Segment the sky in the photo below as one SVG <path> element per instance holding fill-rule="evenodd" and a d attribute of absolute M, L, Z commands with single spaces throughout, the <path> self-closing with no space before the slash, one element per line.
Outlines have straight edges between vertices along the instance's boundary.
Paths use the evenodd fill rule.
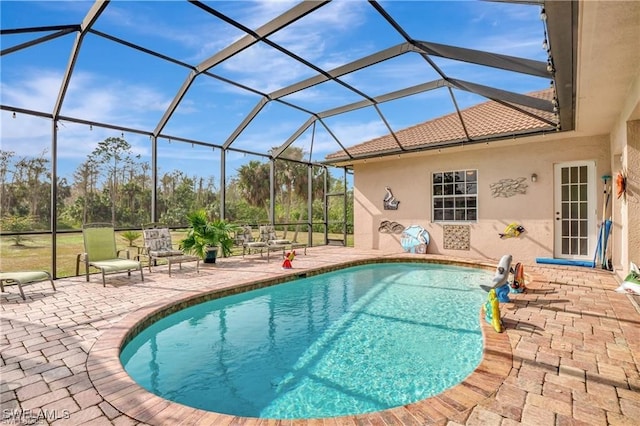
<path fill-rule="evenodd" d="M 153 133 L 191 71 L 186 67 L 148 55 L 90 33 L 83 40 L 60 113 L 64 116 Z M 545 36 L 539 6 L 480 1 L 383 1 L 379 3 L 413 39 L 545 61 L 548 55 L 541 46 Z M 270 101 L 232 144 L 232 148 L 262 153 L 289 140 L 310 117 L 309 112 L 319 113 L 364 99 L 357 92 L 374 97 L 441 78 L 418 53 L 410 52 L 340 78 L 348 87 L 328 81 L 282 98 L 306 111 Z M 195 67 L 246 34 L 239 29 L 185 1 L 111 1 L 92 29 L 158 52 Z M 179 170 L 208 176 L 220 174 L 220 150 L 178 142 L 170 136 L 222 146 L 261 100 L 260 95 L 206 75 L 198 75 L 160 133 L 166 137 L 159 139 L 158 161 L 161 171 Z M 405 42 L 399 33 L 392 28 L 366 0 L 335 0 L 268 38 L 275 43 L 325 71 Z M 1 56 L 0 95 L 2 106 L 52 113 L 77 32 Z M 266 94 L 316 75 L 317 71 L 264 43 L 257 43 L 207 71 L 221 78 L 232 80 Z M 389 133 L 385 123 L 375 109 L 370 107 L 324 119 L 329 131 L 319 123 L 307 129 L 293 142 L 313 161 L 322 161 L 326 155 L 341 150 L 335 138 L 348 147 Z M 150 136 L 63 121 L 58 124 L 58 175 L 68 178 L 100 141 L 110 137 L 124 137 L 142 159 L 151 160 Z M 94 3 L 83 1 L 5 1 L 0 2 L 1 30 L 81 23 Z M 4 110 L 0 112 L 2 150 L 15 152 L 17 157 L 51 154 L 52 124 L 50 120 Z M 456 111 L 448 90 L 443 88 L 378 105 L 389 126 L 395 131 Z M 549 88 L 550 81 L 433 56 L 433 62 L 450 77 L 521 93 Z M 239 1 L 205 1 L 202 3 L 254 30 L 299 3 L 287 1 Z M 51 34 L 46 31 L 2 35 L 2 50 Z M 239 166 L 259 156 L 228 152 L 227 174 L 231 177 Z M 486 101 L 480 96 L 453 89 L 460 109 Z"/>

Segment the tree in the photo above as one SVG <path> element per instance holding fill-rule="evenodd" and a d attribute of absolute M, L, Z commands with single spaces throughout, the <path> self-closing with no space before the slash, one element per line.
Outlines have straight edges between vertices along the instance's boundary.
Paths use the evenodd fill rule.
<path fill-rule="evenodd" d="M 276 171 L 275 175 L 277 192 L 281 199 L 281 203 L 285 209 L 284 216 L 284 222 L 290 222 L 292 202 L 296 196 L 293 189 L 296 182 L 300 183 L 306 179 L 306 167 L 300 163 L 283 160 L 277 160 L 276 165 Z M 289 147 L 282 153 L 282 157 L 299 160 L 303 157 L 303 152 L 300 148 L 294 147 Z M 303 190 L 306 192 L 306 188 Z"/>
<path fill-rule="evenodd" d="M 13 164 L 13 170 L 11 162 L 14 152 L 0 151 L 0 178 L 2 182 L 0 207 L 4 215 L 30 216 L 33 227 L 47 228 L 49 224 L 50 211 L 50 196 L 51 186 L 49 168 L 49 159 L 45 158 L 46 150 L 38 157 L 23 157 Z M 10 173 L 12 177 L 10 182 L 8 177 Z"/>
<path fill-rule="evenodd" d="M 0 219 L 1 230 L 6 232 L 17 233 L 9 237 L 13 242 L 13 246 L 24 246 L 23 241 L 29 241 L 31 240 L 20 233 L 22 233 L 30 230 L 33 226 L 33 219 L 31 216 L 5 215 Z"/>
<path fill-rule="evenodd" d="M 116 215 L 119 193 L 119 175 L 123 174 L 127 167 L 134 164 L 133 157 L 140 159 L 140 155 L 134 156 L 131 146 L 125 139 L 110 137 L 99 143 L 92 153 L 89 157 L 89 161 L 92 161 L 99 165 L 103 165 L 107 183 L 107 187 L 111 203 L 111 220 L 114 225 L 116 222 Z"/>
<path fill-rule="evenodd" d="M 81 222 L 86 224 L 89 220 L 89 204 L 90 194 L 94 194 L 97 179 L 99 172 L 97 165 L 93 158 L 89 157 L 86 161 L 81 164 L 76 170 L 73 175 L 75 185 L 78 189 L 80 193 L 79 197 L 82 201 Z"/>
<path fill-rule="evenodd" d="M 282 155 L 283 159 L 277 161 L 276 170 L 276 187 L 280 196 L 280 200 L 284 210 L 284 222 L 290 223 L 293 217 L 298 223 L 301 218 L 306 218 L 308 215 L 307 206 L 308 198 L 318 194 L 318 190 L 323 191 L 323 185 L 318 186 L 316 176 L 322 173 L 322 169 L 316 169 L 312 170 L 313 182 L 312 194 L 308 194 L 309 166 L 302 163 L 306 153 L 300 148 L 291 146 L 283 151 Z M 296 240 L 299 229 L 299 223 L 295 224 L 295 233 L 293 239 Z M 286 227 L 284 237 L 286 238 L 287 229 Z M 288 161 L 284 159 L 298 160 L 296 161 Z"/>
<path fill-rule="evenodd" d="M 49 160 L 45 158 L 46 150 L 39 157 L 29 158 L 26 157 L 20 160 L 16 165 L 16 169 L 22 169 L 24 174 L 20 173 L 26 178 L 24 183 L 29 201 L 29 215 L 35 218 L 40 218 L 39 213 L 39 200 L 46 199 L 48 194 L 42 194 L 41 188 L 44 183 L 41 180 L 48 177 L 49 164 Z"/>
<path fill-rule="evenodd" d="M 7 197 L 8 194 L 7 189 L 7 175 L 9 172 L 9 166 L 11 162 L 11 158 L 16 154 L 11 151 L 0 150 L 0 211 L 4 212 L 8 211 L 9 204 Z"/>
<path fill-rule="evenodd" d="M 161 221 L 166 224 L 171 225 L 184 225 L 188 213 L 196 208 L 196 194 L 194 190 L 195 179 L 186 175 L 181 171 L 175 170 L 170 173 L 165 173 L 160 179 L 160 187 L 158 193 L 158 205 Z"/>
<path fill-rule="evenodd" d="M 250 205 L 265 208 L 270 222 L 271 220 L 271 213 L 269 208 L 270 192 L 270 169 L 268 163 L 263 163 L 253 160 L 238 169 L 238 185 L 242 195 Z"/>

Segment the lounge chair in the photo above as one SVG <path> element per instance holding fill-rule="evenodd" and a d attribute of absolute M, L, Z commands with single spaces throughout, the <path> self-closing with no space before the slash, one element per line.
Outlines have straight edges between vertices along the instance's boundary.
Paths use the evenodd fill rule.
<path fill-rule="evenodd" d="M 243 259 L 246 254 L 256 253 L 259 252 L 262 258 L 264 251 L 267 255 L 267 262 L 270 262 L 270 253 L 273 251 L 282 251 L 282 255 L 284 258 L 284 253 L 285 247 L 281 245 L 269 244 L 265 241 L 259 240 L 257 242 L 253 236 L 253 232 L 251 226 L 243 226 L 236 234 L 236 245 L 242 245 L 243 251 Z"/>
<path fill-rule="evenodd" d="M 304 254 L 306 255 L 307 243 L 301 243 L 289 240 L 290 239 L 279 239 L 273 226 L 269 225 L 264 225 L 260 227 L 260 240 L 267 243 L 268 246 L 275 246 L 284 247 L 284 250 L 288 250 L 292 251 L 298 248 L 304 248 Z"/>
<path fill-rule="evenodd" d="M 186 254 L 181 250 L 174 249 L 169 228 L 158 223 L 152 223 L 143 225 L 144 250 L 138 257 L 138 261 L 142 255 L 148 259 L 149 272 L 151 272 L 152 265 L 156 265 L 158 260 L 165 260 L 168 264 L 168 268 L 169 276 L 171 276 L 171 269 L 173 264 L 179 264 L 180 270 L 183 262 L 196 262 L 196 270 L 199 274 L 199 269 L 200 257 Z"/>
<path fill-rule="evenodd" d="M 251 254 L 252 250 L 254 253 L 258 252 L 262 253 L 267 244 L 261 241 L 256 241 L 253 235 L 253 229 L 249 226 L 240 226 L 235 235 L 235 244 L 243 247 L 243 259 L 246 254 Z"/>
<path fill-rule="evenodd" d="M 49 280 L 54 291 L 56 290 L 53 280 L 49 272 L 45 271 L 23 271 L 19 272 L 0 272 L 0 291 L 4 292 L 4 285 L 17 285 L 21 296 L 24 301 L 26 298 L 22 286 L 47 280 Z"/>
<path fill-rule="evenodd" d="M 83 225 L 83 236 L 85 253 L 78 255 L 76 266 L 76 273 L 78 274 L 80 260 L 84 260 L 85 268 L 86 280 L 89 281 L 89 267 L 91 266 L 100 270 L 102 274 L 103 287 L 106 286 L 105 275 L 112 273 L 127 272 L 130 277 L 132 270 L 140 270 L 142 282 L 144 279 L 141 262 L 130 259 L 129 251 L 123 250 L 117 250 L 115 236 L 115 231 L 112 225 L 107 223 L 92 223 Z M 118 257 L 124 251 L 127 255 L 126 259 Z"/>

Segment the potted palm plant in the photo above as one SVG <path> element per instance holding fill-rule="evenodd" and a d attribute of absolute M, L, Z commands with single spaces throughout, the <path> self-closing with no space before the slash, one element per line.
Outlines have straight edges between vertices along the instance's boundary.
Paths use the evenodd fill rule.
<path fill-rule="evenodd" d="M 187 220 L 189 224 L 189 229 L 185 238 L 180 243 L 180 247 L 184 252 L 201 257 L 205 263 L 215 263 L 218 251 L 221 250 L 224 257 L 231 255 L 234 242 L 233 234 L 237 227 L 224 220 L 218 219 L 210 221 L 205 210 L 201 209 L 187 215 Z"/>

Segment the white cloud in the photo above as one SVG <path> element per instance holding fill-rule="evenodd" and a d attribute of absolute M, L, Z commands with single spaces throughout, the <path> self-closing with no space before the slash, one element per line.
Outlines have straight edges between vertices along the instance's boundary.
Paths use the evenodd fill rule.
<path fill-rule="evenodd" d="M 24 69 L 20 78 L 13 81 L 2 84 L 2 100 L 3 104 L 26 108 L 39 111 L 48 112 L 52 110 L 54 103 L 60 89 L 61 78 L 61 74 L 50 70 L 44 70 Z"/>
<path fill-rule="evenodd" d="M 243 22 L 248 26 L 254 29 L 263 25 L 274 18 L 290 9 L 298 3 L 298 1 L 282 0 L 258 0 L 260 1 L 244 2 L 241 7 L 242 15 L 239 20 Z"/>
<path fill-rule="evenodd" d="M 339 43 L 340 38 L 348 35 L 357 29 L 363 18 L 359 11 L 363 5 L 359 2 L 333 2 L 304 17 L 299 21 L 269 37 L 270 39 L 309 61 L 314 61 L 320 58 L 333 57 L 329 50 L 335 47 L 327 42 L 328 38 L 333 39 L 333 44 Z M 317 74 L 314 70 L 263 44 L 259 43 L 241 52 L 222 64 L 223 69 L 236 75 L 238 80 L 247 85 L 253 86 L 265 92 L 276 90 L 303 78 Z M 281 13 L 284 5 L 290 5 L 286 2 L 268 2 L 258 2 L 254 10 L 260 17 L 253 18 L 257 25 L 265 23 L 265 15 L 271 19 L 276 15 L 274 11 Z M 343 51 L 339 64 L 343 64 L 346 58 Z M 327 28 L 331 28 L 330 35 L 327 34 Z M 320 67 L 328 65 L 320 63 Z"/>

